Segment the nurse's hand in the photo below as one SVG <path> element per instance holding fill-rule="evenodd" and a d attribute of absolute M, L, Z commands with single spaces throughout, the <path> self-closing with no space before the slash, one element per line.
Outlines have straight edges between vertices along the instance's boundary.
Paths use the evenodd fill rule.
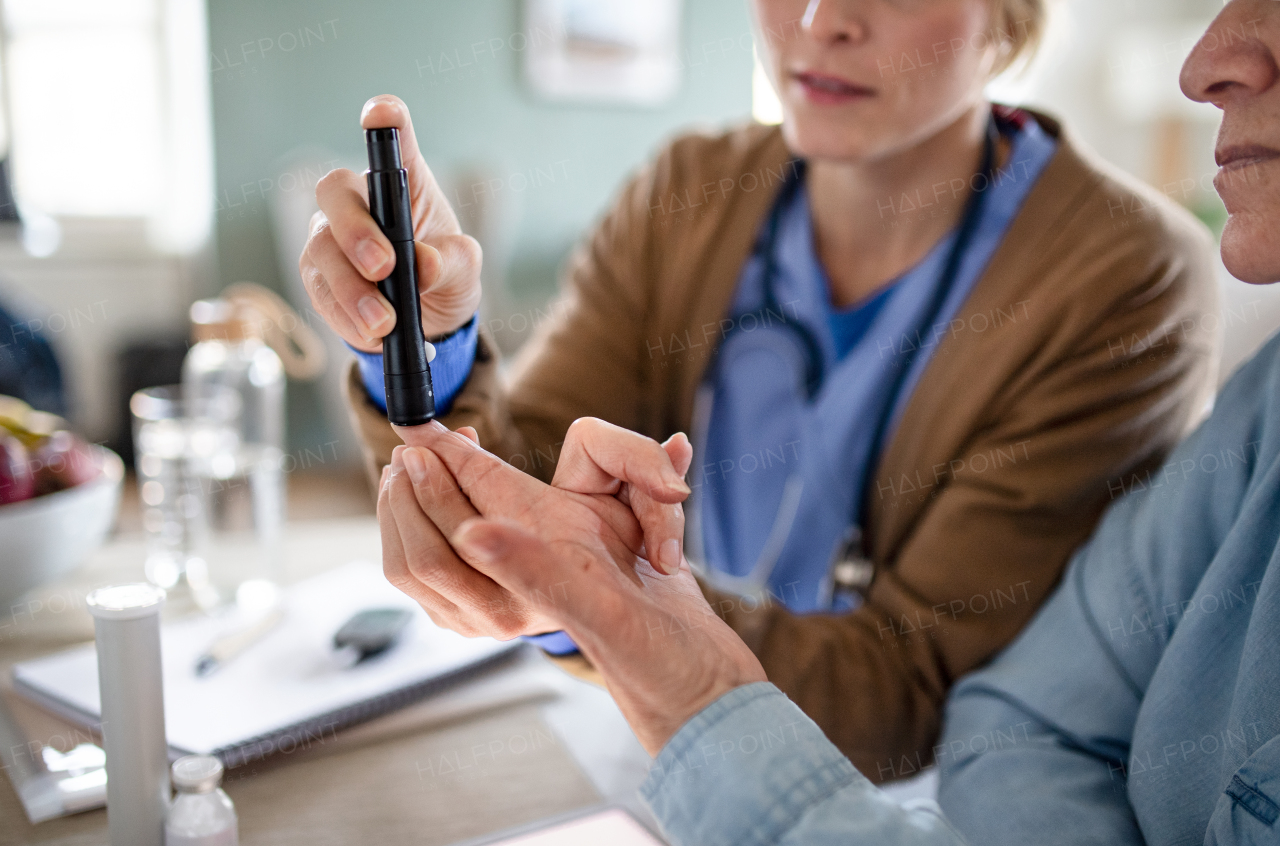
<path fill-rule="evenodd" d="M 299 269 L 314 308 L 339 336 L 356 348 L 372 352 L 380 351 L 380 340 L 395 326 L 395 313 L 375 285 L 389 275 L 396 261 L 391 246 L 369 213 L 366 179 L 347 169 L 335 169 L 324 176 L 317 185 L 316 196 L 320 209 L 312 219 L 310 236 L 299 261 Z M 480 302 L 481 249 L 476 241 L 462 232 L 457 219 L 418 148 L 407 106 L 399 98 L 386 94 L 367 100 L 361 115 L 362 128 L 398 127 L 403 165 L 408 171 L 424 336 L 430 337 L 450 332 L 468 323 Z"/>
<path fill-rule="evenodd" d="M 550 487 L 510 467 L 466 438 L 436 425 L 415 429 L 421 448 L 400 447 L 385 479 L 378 507 L 384 542 L 384 566 L 390 580 L 420 601 L 433 616 L 464 621 L 468 634 L 506 637 L 554 629 L 565 629 L 598 670 L 645 748 L 654 755 L 691 716 L 736 686 L 766 680 L 758 660 L 707 604 L 684 559 L 673 576 L 660 573 L 638 554 L 640 529 L 634 515 L 610 493 L 583 495 Z M 563 471 L 598 484 L 614 459 L 602 453 L 595 469 L 584 468 L 594 444 Z M 630 483 L 633 507 L 638 497 L 683 495 L 666 483 L 646 491 Z M 645 458 L 623 454 L 628 477 L 644 477 Z M 595 429 L 600 438 L 614 440 L 608 429 Z"/>
<path fill-rule="evenodd" d="M 417 600 L 438 624 L 471 636 L 484 635 L 506 638 L 555 630 L 559 627 L 521 597 L 513 596 L 477 571 L 451 547 L 448 539 L 461 523 L 480 514 L 513 520 L 552 538 L 570 538 L 576 543 L 589 543 L 605 557 L 630 572 L 649 547 L 668 550 L 683 532 L 683 517 L 678 505 L 689 493 L 665 449 L 652 440 L 611 427 L 579 426 L 568 441 L 570 457 L 562 472 L 591 495 L 546 486 L 480 449 L 473 439 L 435 424 L 398 430 L 414 447 L 396 447 L 391 465 L 384 471 L 379 497 L 379 517 L 383 538 L 384 569 L 390 582 Z M 688 442 L 679 437 L 667 445 L 688 467 Z M 631 447 L 624 454 L 608 448 L 620 442 Z M 607 474 L 631 480 L 622 484 Z M 680 555 L 671 568 L 680 566 Z"/>

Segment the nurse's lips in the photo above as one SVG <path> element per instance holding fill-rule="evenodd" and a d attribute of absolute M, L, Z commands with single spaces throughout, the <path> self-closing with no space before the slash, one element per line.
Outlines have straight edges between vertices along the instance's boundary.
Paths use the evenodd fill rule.
<path fill-rule="evenodd" d="M 875 90 L 835 76 L 810 72 L 794 72 L 791 77 L 802 89 L 807 100 L 813 103 L 823 105 L 842 105 L 875 96 Z"/>

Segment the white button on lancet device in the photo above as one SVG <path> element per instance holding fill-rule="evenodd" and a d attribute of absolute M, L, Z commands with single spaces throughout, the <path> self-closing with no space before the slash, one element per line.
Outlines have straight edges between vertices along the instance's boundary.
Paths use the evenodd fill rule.
<path fill-rule="evenodd" d="M 429 363 L 433 362 L 437 353 L 436 348 L 431 342 L 424 342 L 425 346 L 425 351 L 427 362 Z"/>

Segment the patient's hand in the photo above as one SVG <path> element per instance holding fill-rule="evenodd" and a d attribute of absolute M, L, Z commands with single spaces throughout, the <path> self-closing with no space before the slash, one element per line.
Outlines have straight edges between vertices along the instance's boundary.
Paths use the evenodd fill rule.
<path fill-rule="evenodd" d="M 548 538 L 563 538 L 587 544 L 631 573 L 637 558 L 653 558 L 648 549 L 665 552 L 665 571 L 676 572 L 682 560 L 678 541 L 683 532 L 683 512 L 678 504 L 690 493 L 666 450 L 650 439 L 598 421 L 582 421 L 570 428 L 556 479 L 574 490 L 552 488 L 510 467 L 478 447 L 472 430 L 451 433 L 438 423 L 398 430 L 405 441 L 428 449 L 396 448 L 391 465 L 384 471 L 379 500 L 386 575 L 391 582 L 421 603 L 436 623 L 468 635 L 486 635 L 507 638 L 559 629 L 527 601 L 502 589 L 459 557 L 448 540 L 462 523 L 481 514 L 517 522 Z M 691 451 L 682 435 L 666 446 L 686 470 Z M 453 465 L 447 468 L 441 458 L 451 458 Z"/>
<path fill-rule="evenodd" d="M 687 719 L 734 686 L 766 679 L 758 660 L 707 605 L 684 559 L 673 575 L 664 575 L 641 556 L 647 532 L 662 522 L 649 520 L 643 533 L 635 515 L 682 500 L 688 489 L 671 484 L 660 466 L 673 451 L 686 469 L 688 444 L 682 439 L 669 443 L 660 458 L 648 447 L 591 424 L 578 434 L 591 444 L 567 442 L 556 481 L 599 493 L 583 494 L 544 485 L 480 449 L 472 440 L 436 424 L 403 431 L 418 447 L 399 447 L 378 499 L 388 580 L 419 601 L 436 622 L 468 635 L 513 636 L 563 628 L 598 669 L 644 746 L 654 754 Z"/>

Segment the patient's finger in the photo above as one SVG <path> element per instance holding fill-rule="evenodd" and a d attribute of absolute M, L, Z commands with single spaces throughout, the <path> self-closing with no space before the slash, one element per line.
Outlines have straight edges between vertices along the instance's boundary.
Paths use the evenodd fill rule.
<path fill-rule="evenodd" d="M 616 577 L 593 556 L 581 554 L 581 549 L 571 544 L 562 544 L 552 547 L 522 527 L 503 521 L 478 518 L 465 524 L 455 536 L 455 542 L 489 574 L 512 594 L 521 597 L 544 619 L 568 629 L 581 623 L 584 631 L 589 631 L 601 621 L 617 620 L 613 615 L 622 611 L 617 605 Z"/>
<path fill-rule="evenodd" d="M 549 495 L 576 496 L 572 493 L 557 491 L 486 452 L 464 436 L 450 431 L 436 421 L 420 426 L 396 429 L 405 442 L 428 449 L 440 459 L 478 513 L 487 517 L 499 517 L 529 523 L 531 515 Z M 639 554 L 643 540 L 638 523 L 630 509 L 615 500 L 602 500 L 591 496 L 577 495 L 581 497 L 580 505 L 593 511 L 607 523 L 613 534 L 633 553 Z M 607 545 L 612 542 L 609 535 L 600 537 Z"/>
<path fill-rule="evenodd" d="M 617 493 L 619 481 L 631 484 L 659 502 L 672 503 L 682 502 L 690 494 L 690 490 L 674 467 L 668 454 L 661 445 L 652 439 L 595 418 L 580 418 L 569 427 L 553 482 L 553 486 L 582 493 Z"/>
<path fill-rule="evenodd" d="M 629 493 L 628 503 L 643 531 L 645 547 L 642 554 L 660 572 L 666 575 L 673 575 L 679 571 L 683 554 L 684 513 L 682 505 L 659 502 L 640 490 L 634 490 Z"/>
<path fill-rule="evenodd" d="M 480 447 L 463 435 L 451 432 L 436 420 L 427 424 L 414 427 L 396 427 L 397 432 L 407 445 L 425 447 L 437 455 L 480 514 L 499 514 L 507 516 L 520 512 L 542 492 L 545 484 L 513 467 Z"/>
<path fill-rule="evenodd" d="M 674 436 L 662 445 L 649 438 L 594 418 L 581 418 L 570 426 L 553 483 L 556 487 L 581 493 L 617 493 L 632 510 L 644 533 L 644 555 L 659 572 L 669 575 L 678 572 L 682 560 L 683 510 L 676 504 L 687 497 L 689 489 L 681 477 L 692 457 L 692 451 L 683 435 Z"/>
<path fill-rule="evenodd" d="M 412 483 L 412 487 L 423 512 L 446 538 L 452 535 L 462 523 L 479 515 L 450 473 L 435 453 L 425 448 L 406 447 L 400 452 L 399 457 Z"/>
<path fill-rule="evenodd" d="M 683 478 L 687 473 L 693 457 L 693 448 L 686 434 L 678 431 L 662 444 L 662 448 L 666 451 L 677 474 Z"/>
<path fill-rule="evenodd" d="M 685 515 L 683 505 L 670 505 L 655 500 L 636 491 L 629 498 L 631 507 L 645 532 L 647 551 L 654 549 L 653 543 L 658 543 L 655 562 L 653 555 L 646 555 L 655 568 L 666 575 L 674 575 L 678 573 L 683 562 L 683 543 L 685 524 Z M 675 470 L 682 478 L 687 472 L 693 458 L 693 449 L 686 435 L 681 432 L 672 436 L 662 444 L 662 448 L 668 455 Z"/>

